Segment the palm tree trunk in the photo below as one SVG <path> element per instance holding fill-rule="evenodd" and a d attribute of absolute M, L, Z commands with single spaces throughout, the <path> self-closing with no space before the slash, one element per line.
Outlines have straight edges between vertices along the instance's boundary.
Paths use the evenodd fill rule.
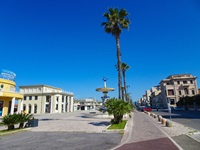
<path fill-rule="evenodd" d="M 126 84 L 126 79 L 125 70 L 123 73 L 123 78 L 124 82 L 123 80 L 124 84 L 124 88 L 125 96 L 125 100 L 128 101 L 127 94 L 127 92 L 126 87 L 127 89 Z"/>
<path fill-rule="evenodd" d="M 121 99 L 121 89 L 122 85 L 121 70 L 121 57 L 120 48 L 119 35 L 116 35 L 116 39 L 117 53 L 117 58 L 118 72 L 118 90 L 119 94 L 118 92 L 118 98 Z"/>

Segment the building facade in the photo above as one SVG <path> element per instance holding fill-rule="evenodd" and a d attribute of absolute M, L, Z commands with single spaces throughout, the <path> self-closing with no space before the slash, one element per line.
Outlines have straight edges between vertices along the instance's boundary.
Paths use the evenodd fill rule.
<path fill-rule="evenodd" d="M 150 91 L 151 91 L 150 102 L 151 107 L 154 108 L 158 108 L 162 107 L 162 102 L 160 96 L 161 90 L 159 85 L 157 86 L 152 87 Z"/>
<path fill-rule="evenodd" d="M 56 113 L 73 112 L 74 102 L 73 97 L 74 97 L 73 93 L 69 92 L 67 92 L 59 88 L 54 87 L 46 85 L 32 85 L 28 86 L 19 86 L 20 90 L 20 93 L 24 95 L 24 97 L 22 101 L 20 102 L 18 106 L 22 106 L 24 112 L 25 111 L 28 113 L 36 114 L 51 113 Z"/>
<path fill-rule="evenodd" d="M 9 114 L 13 114 L 16 110 L 14 108 L 15 104 L 17 101 L 21 102 L 23 98 L 23 94 L 18 94 L 20 93 L 16 92 L 16 84 L 14 80 L 15 76 L 15 74 L 7 70 L 2 72 L 0 76 L 0 117 L 2 117 Z M 19 106 L 19 113 L 22 108 L 23 107 Z"/>
<path fill-rule="evenodd" d="M 171 75 L 164 79 L 160 82 L 161 90 L 161 96 L 160 94 L 162 101 L 163 107 L 176 106 L 176 104 L 179 100 L 182 97 L 189 96 L 193 96 L 198 94 L 197 83 L 196 79 L 197 77 L 190 74 L 179 74 L 175 75 Z"/>
<path fill-rule="evenodd" d="M 102 102 L 97 102 L 95 99 L 91 98 L 86 98 L 88 99 L 76 100 L 76 104 L 75 105 L 74 110 L 93 110 L 98 109 L 98 107 L 102 106 Z"/>

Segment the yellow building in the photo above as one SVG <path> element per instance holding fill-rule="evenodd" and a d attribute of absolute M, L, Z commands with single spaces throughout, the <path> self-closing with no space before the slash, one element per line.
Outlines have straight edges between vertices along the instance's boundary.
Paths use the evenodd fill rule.
<path fill-rule="evenodd" d="M 16 102 L 16 100 L 18 100 L 18 104 L 22 105 L 21 101 L 23 100 L 23 94 L 20 94 L 16 92 L 16 83 L 14 82 L 15 74 L 9 71 L 5 70 L 4 69 L 0 75 L 0 117 L 10 114 L 13 114 L 14 112 L 14 106 Z M 20 112 L 22 109 L 23 108 L 19 106 L 18 112 Z"/>

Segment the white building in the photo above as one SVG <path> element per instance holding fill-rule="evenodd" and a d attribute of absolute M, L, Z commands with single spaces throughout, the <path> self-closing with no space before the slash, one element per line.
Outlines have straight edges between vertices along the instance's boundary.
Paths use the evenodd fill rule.
<path fill-rule="evenodd" d="M 74 97 L 73 93 L 64 91 L 62 89 L 46 85 L 31 85 L 29 86 L 19 86 L 20 90 L 20 93 L 24 95 L 24 97 L 22 101 L 17 105 L 19 106 L 23 106 L 23 111 L 25 111 L 28 113 L 36 114 L 49 113 L 58 113 L 69 112 L 73 112 L 74 102 L 73 97 Z"/>
<path fill-rule="evenodd" d="M 151 91 L 150 101 L 152 109 L 153 108 L 157 108 L 162 107 L 162 102 L 160 96 L 161 90 L 159 85 L 157 86 L 152 87 L 150 91 Z"/>
<path fill-rule="evenodd" d="M 93 110 L 98 109 L 98 107 L 102 106 L 102 102 L 97 102 L 95 99 L 91 98 L 86 98 L 88 99 L 76 100 L 74 107 L 75 112 L 77 110 Z"/>
<path fill-rule="evenodd" d="M 151 91 L 150 90 L 146 90 L 146 102 L 148 105 L 149 107 L 150 105 L 150 101 Z"/>

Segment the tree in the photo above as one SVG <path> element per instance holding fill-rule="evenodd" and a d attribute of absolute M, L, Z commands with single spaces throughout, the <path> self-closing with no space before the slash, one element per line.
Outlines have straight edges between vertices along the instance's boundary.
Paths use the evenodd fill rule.
<path fill-rule="evenodd" d="M 125 96 L 125 100 L 128 101 L 128 97 L 126 87 L 127 89 L 126 82 L 126 71 L 130 68 L 126 63 L 122 63 L 121 65 L 123 80 L 124 84 L 124 88 L 122 89 L 122 93 L 123 93 L 122 96 L 126 95 Z M 122 99 L 124 100 L 124 96 Z M 123 90 L 124 90 L 125 91 L 123 91 Z"/>
<path fill-rule="evenodd" d="M 129 103 L 122 100 L 121 100 L 114 98 L 110 98 L 112 99 L 108 99 L 105 104 L 105 106 L 107 109 L 107 111 L 109 115 L 113 115 L 114 117 L 114 118 L 113 122 L 117 124 L 122 122 L 123 116 L 124 114 L 129 113 L 133 110 L 133 106 Z"/>
<path fill-rule="evenodd" d="M 20 113 L 22 114 L 18 114 L 18 122 L 20 123 L 19 126 L 20 129 L 24 127 L 24 123 L 32 119 L 33 117 L 33 115 L 31 114 L 26 114 Z"/>
<path fill-rule="evenodd" d="M 118 98 L 121 99 L 121 89 L 122 85 L 121 68 L 121 60 L 120 43 L 120 35 L 122 31 L 122 29 L 128 29 L 130 22 L 128 18 L 126 18 L 128 15 L 127 11 L 123 9 L 122 8 L 119 12 L 118 8 L 109 8 L 109 13 L 106 13 L 102 15 L 107 19 L 107 22 L 103 22 L 102 25 L 104 28 L 105 32 L 111 34 L 115 37 L 116 43 L 117 53 L 118 77 Z"/>
<path fill-rule="evenodd" d="M 13 130 L 14 129 L 14 125 L 19 123 L 18 120 L 18 115 L 16 114 L 12 114 L 14 115 L 7 115 L 2 118 L 2 124 L 8 127 L 8 130 Z"/>
<path fill-rule="evenodd" d="M 14 125 L 17 124 L 19 124 L 19 128 L 23 128 L 24 127 L 24 123 L 30 120 L 31 118 L 32 120 L 33 115 L 31 114 L 11 114 L 13 115 L 9 114 L 11 115 L 7 115 L 2 118 L 2 124 L 8 127 L 8 130 L 10 130 L 14 129 Z"/>

